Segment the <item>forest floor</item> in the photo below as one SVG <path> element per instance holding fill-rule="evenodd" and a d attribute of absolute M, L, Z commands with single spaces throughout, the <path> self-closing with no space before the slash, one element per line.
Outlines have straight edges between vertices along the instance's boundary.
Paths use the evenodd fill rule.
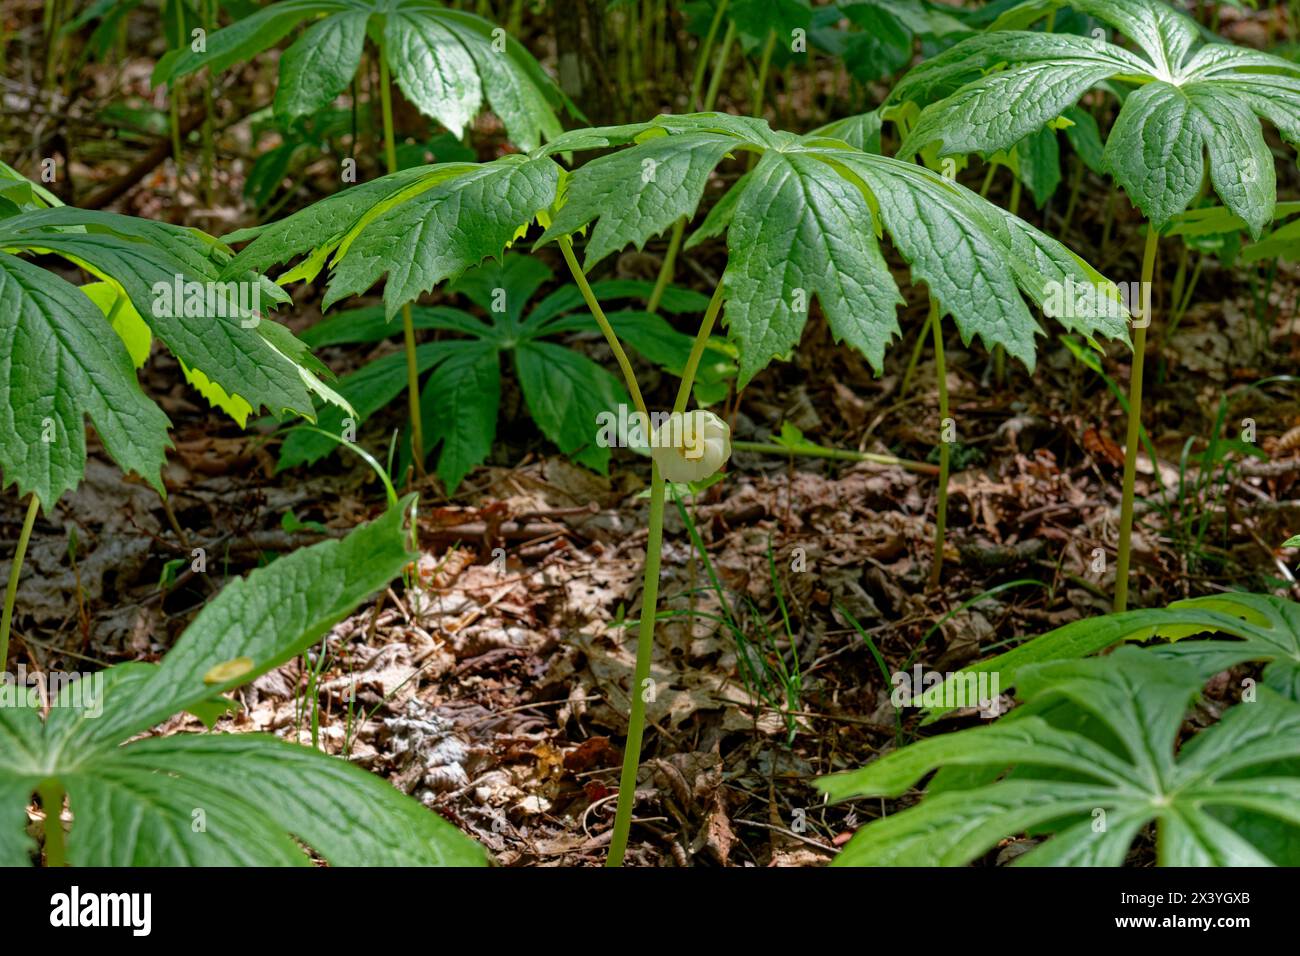
<path fill-rule="evenodd" d="M 893 467 L 736 453 L 725 480 L 687 506 L 709 558 L 696 555 L 681 512 L 670 507 L 663 558 L 663 607 L 629 860 L 637 865 L 820 865 L 859 826 L 887 808 L 879 802 L 825 807 L 810 784 L 817 775 L 853 767 L 919 733 L 912 713 L 897 723 L 883 668 L 951 670 L 1077 618 L 1109 611 L 1114 569 L 1095 570 L 1093 549 L 1115 550 L 1124 413 L 1111 387 L 1055 337 L 1043 339 L 1035 378 L 1011 363 L 1001 384 L 987 355 L 950 337 L 947 379 L 957 422 L 943 586 L 928 591 L 936 485 L 934 477 Z M 319 652 L 267 674 L 237 693 L 239 708 L 217 730 L 272 732 L 351 757 L 473 834 L 502 865 L 599 864 L 609 840 L 634 656 L 644 548 L 646 463 L 620 451 L 606 477 L 569 463 L 539 438 L 508 375 L 496 450 L 450 501 L 433 478 L 412 485 L 421 493 L 419 591 L 389 590 L 333 630 Z M 273 429 L 241 430 L 184 387 L 172 357 L 157 352 L 140 377 L 175 425 L 166 481 L 171 515 L 147 485 L 124 478 L 93 440 L 86 482 L 37 522 L 15 620 L 15 658 L 47 671 L 158 658 L 223 580 L 378 514 L 384 495 L 364 465 L 333 455 L 312 468 L 276 473 Z M 1193 305 L 1171 338 L 1161 338 L 1165 303 L 1157 296 L 1144 419 L 1160 460 L 1140 459 L 1133 607 L 1234 587 L 1300 593 L 1278 547 L 1300 524 L 1300 408 L 1292 389 L 1261 381 L 1293 371 L 1300 356 L 1299 271 L 1283 263 L 1270 289 L 1256 289 L 1208 259 Z M 831 338 L 817 312 L 792 362 L 771 366 L 727 408 L 737 440 L 766 441 L 788 422 L 822 445 L 924 460 L 933 451 L 938 389 L 927 348 L 905 394 L 901 374 L 926 313 L 916 299 L 899 315 L 905 334 L 881 378 Z M 113 207 L 224 233 L 253 221 L 240 195 L 252 136 L 245 123 L 222 130 L 233 154 L 218 165 L 215 203 L 200 205 L 166 160 Z M 1066 242 L 1117 281 L 1138 275 L 1138 218 L 1120 199 L 1111 240 L 1075 226 Z M 87 127 L 104 141 L 71 173 L 81 196 L 123 175 L 147 143 Z M 147 99 L 149 60 L 87 74 L 82 106 L 123 87 Z M 1200 461 L 1210 437 L 1239 437 L 1253 420 L 1260 456 Z M 709 294 L 724 250 L 705 245 L 677 280 Z M 297 331 L 319 319 L 320 289 L 306 287 L 279 317 Z M 397 406 L 365 423 L 361 444 L 382 450 L 401 419 Z M 663 242 L 617 261 L 620 275 L 654 276 Z M 1075 223 L 1102 223 L 1106 195 L 1099 180 L 1084 192 Z M 354 347 L 325 350 L 323 359 L 342 375 L 379 353 Z M 270 73 L 230 75 L 250 104 L 269 100 Z M 1127 389 L 1128 353 L 1113 347 L 1101 368 L 1119 389 Z M 9 495 L 0 502 L 0 537 L 12 542 L 24 515 Z M 1062 204 L 1036 211 L 1026 200 L 1022 215 L 1060 235 Z M 1174 239 L 1162 246 L 1159 288 L 1171 284 L 1179 253 Z M 642 367 L 649 401 L 671 399 L 670 386 Z M 206 575 L 187 570 L 194 547 L 210 555 Z M 197 719 L 180 716 L 157 733 L 200 729 Z M 603 345 L 590 343 L 591 357 L 612 366 Z M 19 84 L 9 84 L 10 111 L 22 104 Z M 324 193 L 336 172 L 315 170 Z M 1296 194 L 1294 167 L 1281 195 Z M 1000 178 L 991 198 L 1006 203 Z M 905 265 L 891 261 L 907 289 Z"/>

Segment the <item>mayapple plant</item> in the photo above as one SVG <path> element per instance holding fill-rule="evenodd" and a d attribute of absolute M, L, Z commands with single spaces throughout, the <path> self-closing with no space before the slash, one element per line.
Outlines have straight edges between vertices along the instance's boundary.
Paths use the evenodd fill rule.
<path fill-rule="evenodd" d="M 312 24 L 283 54 L 274 110 L 289 120 L 327 107 L 346 87 L 358 70 L 367 36 L 378 49 L 380 99 L 388 173 L 398 173 L 390 76 L 390 70 L 408 101 L 458 137 L 486 103 L 500 116 L 512 141 L 525 150 L 535 149 L 543 138 L 554 138 L 562 129 L 555 111 L 569 103 L 524 47 L 502 29 L 477 16 L 425 0 L 281 0 L 206 38 L 201 49 L 169 52 L 155 68 L 154 83 L 161 84 L 205 67 L 216 73 L 273 45 L 305 20 Z M 418 471 L 423 472 L 425 447 L 421 420 L 415 331 L 409 306 L 403 312 L 412 453 Z"/>
<path fill-rule="evenodd" d="M 446 289 L 469 299 L 482 316 L 448 305 L 413 307 L 415 328 L 443 331 L 447 337 L 417 346 L 418 365 L 427 377 L 420 396 L 428 453 L 438 450 L 436 471 L 449 494 L 491 452 L 500 411 L 503 365 L 513 370 L 528 412 L 544 436 L 573 460 L 604 474 L 613 448 L 620 443 L 616 427 L 605 440 L 592 441 L 591 423 L 605 415 L 614 420 L 630 400 L 621 382 L 581 352 L 563 346 L 557 338 L 600 331 L 585 310 L 581 293 L 575 285 L 564 285 L 533 301 L 537 292 L 555 276 L 541 260 L 512 252 L 471 269 Z M 401 354 L 388 354 L 338 380 L 337 391 L 356 411 L 350 414 L 339 407 L 323 407 L 317 428 L 302 426 L 292 429 L 281 449 L 279 469 L 316 461 L 337 447 L 328 435 L 342 434 L 346 415 L 358 424 L 397 396 L 406 384 Z M 666 319 L 632 306 L 609 312 L 609 318 L 619 336 L 643 357 L 677 374 L 685 366 L 693 339 L 673 329 Z M 381 305 L 341 312 L 308 329 L 301 338 L 310 346 L 379 342 L 396 334 Z M 645 299 L 652 284 L 630 279 L 608 279 L 591 284 L 597 299 L 607 307 L 620 300 Z M 696 292 L 670 287 L 661 302 L 666 313 L 702 312 L 709 300 Z M 713 344 L 708 370 L 716 379 L 733 367 L 723 343 Z M 398 458 L 398 473 L 404 473 L 408 455 Z"/>
<path fill-rule="evenodd" d="M 556 240 L 579 288 L 587 288 L 585 270 L 631 243 L 637 247 L 695 213 L 713 168 L 728 156 L 750 152 L 757 161 L 709 213 L 686 247 L 726 232 L 729 261 L 701 322 L 695 352 L 702 352 L 725 301 L 727 330 L 738 351 L 740 388 L 774 358 L 787 355 L 798 343 L 815 297 L 819 301 L 834 337 L 857 348 L 878 371 L 887 345 L 899 329 L 895 311 L 902 301 L 878 241 L 886 233 L 929 291 L 936 350 L 942 361 L 939 312 L 951 313 L 966 344 L 977 334 L 990 346 L 1001 345 L 1032 369 L 1036 335 L 1042 334 L 1020 295 L 1038 301 L 1067 281 L 1096 285 L 1102 277 L 1059 243 L 948 179 L 923 167 L 864 152 L 820 132 L 801 137 L 772 129 L 762 120 L 710 113 L 659 117 L 650 122 L 566 133 L 545 148 L 557 152 L 629 146 L 584 165 L 564 179 L 560 204 L 538 244 Z M 689 462 L 685 449 L 655 454 L 650 500 L 649 531 L 634 688 L 648 677 L 654 638 L 666 473 Z M 644 702 L 634 693 L 609 862 L 618 866 L 626 847 L 644 723 Z M 1092 311 L 1073 311 L 1059 320 L 1087 336 L 1126 337 L 1124 314 L 1105 301 Z M 639 410 L 646 412 L 628 360 L 594 296 L 587 295 L 588 306 L 606 334 Z M 942 449 L 934 575 L 941 561 L 948 456 L 946 442 Z M 673 413 L 684 413 L 698 360 L 685 368 Z M 590 226 L 583 266 L 578 262 L 569 236 Z M 730 438 L 714 425 L 715 458 Z M 947 418 L 946 385 L 940 374 L 941 418 Z M 706 437 L 705 457 L 711 424 L 701 419 L 695 429 Z"/>
<path fill-rule="evenodd" d="M 44 855 L 47 866 L 311 865 L 303 844 L 334 866 L 484 865 L 484 851 L 444 820 L 386 782 L 343 760 L 266 734 L 183 733 L 137 738 L 174 715 L 188 710 L 210 725 L 233 704 L 223 695 L 294 658 L 323 637 L 364 599 L 389 583 L 412 560 L 402 522 L 415 519 L 413 495 L 344 538 L 301 549 L 228 585 L 203 609 L 158 665 L 127 662 L 67 683 L 42 720 L 37 696 L 8 684 L 2 690 L 23 695 L 17 706 L 0 706 L 0 866 L 30 866 L 34 848 L 27 834 L 27 806 L 35 792 L 44 810 Z M 73 819 L 70 833 L 64 834 L 64 796 Z"/>
<path fill-rule="evenodd" d="M 1257 238 L 1274 213 L 1276 195 L 1274 160 L 1258 120 L 1271 122 L 1290 145 L 1300 144 L 1300 66 L 1279 57 L 1222 43 L 1203 43 L 1195 21 L 1161 0 L 1030 0 L 1004 12 L 985 34 L 964 41 L 913 69 L 890 94 L 890 106 L 923 105 L 898 154 L 904 159 L 923 151 L 936 158 L 1009 149 L 1056 120 L 1092 88 L 1128 91 L 1105 144 L 1104 161 L 1112 176 L 1148 221 L 1141 276 L 1145 310 L 1135 325 L 1115 591 L 1115 610 L 1127 607 L 1136 461 L 1139 445 L 1145 344 L 1150 318 L 1150 295 L 1159 235 L 1199 195 L 1206 172 L 1217 195 Z M 1111 26 L 1133 42 L 1136 52 L 1109 42 L 1100 29 L 1091 38 L 1026 30 L 1061 7 L 1070 7 Z"/>
<path fill-rule="evenodd" d="M 1055 240 L 927 168 L 864 152 L 830 136 L 773 131 L 764 121 L 710 113 L 658 117 L 651 122 L 570 132 L 533 151 L 481 164 L 447 163 L 407 169 L 331 196 L 283 220 L 227 237 L 227 241 L 252 240 L 226 267 L 232 273 L 302 259 L 278 281 L 311 280 L 330 267 L 324 306 L 366 291 L 384 277 L 384 317 L 391 318 L 420 295 L 509 246 L 537 219 L 547 228 L 538 244 L 556 242 L 593 318 L 611 347 L 636 410 L 646 422 L 652 421 L 623 344 L 586 278 L 586 270 L 629 243 L 638 246 L 695 213 L 712 169 L 730 155 L 753 154 L 756 165 L 714 206 L 687 246 L 727 233 L 728 267 L 710 299 L 683 370 L 673 411 L 682 415 L 725 300 L 727 330 L 736 348 L 740 388 L 772 360 L 797 346 L 814 299 L 819 300 L 833 334 L 861 351 L 877 370 L 898 327 L 895 311 L 902 301 L 878 241 L 885 232 L 931 294 L 931 323 L 940 357 L 939 315 L 950 313 L 967 344 L 977 335 L 990 347 L 1000 345 L 1032 369 L 1039 328 L 1021 294 L 1041 305 L 1053 288 L 1104 284 L 1102 277 Z M 650 520 L 636 680 L 647 677 L 653 641 L 666 480 L 658 465 L 652 469 Z M 619 864 L 626 846 L 644 718 L 644 703 L 634 694 L 610 863 Z M 1059 321 L 1085 336 L 1126 337 L 1126 316 L 1110 302 L 1095 302 L 1095 308 L 1069 311 Z M 553 155 L 627 146 L 566 174 Z M 947 444 L 942 452 L 935 566 L 941 564 Z M 570 236 L 591 226 L 583 268 L 578 262 Z M 726 440 L 715 432 L 714 450 L 708 451 L 709 418 L 698 429 L 707 438 L 701 460 L 719 457 Z M 419 378 L 418 352 L 407 351 L 409 380 Z M 941 375 L 941 419 L 948 416 Z"/>
<path fill-rule="evenodd" d="M 1263 663 L 1262 683 L 1284 696 L 1300 703 L 1300 605 L 1280 597 L 1239 592 L 1227 592 L 1173 602 L 1168 607 L 1139 609 L 1075 621 L 1026 642 L 1007 652 L 966 667 L 949 678 L 950 683 L 960 683 L 970 674 L 999 673 L 1004 684 L 1014 685 L 1020 669 L 1040 663 L 1081 658 L 1123 643 L 1162 639 L 1169 642 L 1152 646 L 1149 652 L 1160 658 L 1184 661 L 1194 667 L 1204 680 L 1246 662 Z M 1226 635 L 1230 640 L 1183 640 L 1208 633 Z M 947 711 L 938 707 L 929 714 L 931 721 Z"/>
<path fill-rule="evenodd" d="M 1014 679 L 1022 704 L 992 725 L 939 735 L 896 750 L 855 771 L 822 778 L 816 784 L 831 800 L 901 796 L 934 770 L 925 798 L 917 805 L 869 823 L 853 834 L 834 866 L 962 866 L 982 856 L 1005 839 L 1026 832 L 1046 839 L 1014 860 L 1017 866 L 1117 866 L 1123 864 L 1139 831 L 1154 822 L 1157 863 L 1163 866 L 1244 866 L 1295 865 L 1300 809 L 1300 705 L 1268 687 L 1253 687 L 1214 724 L 1178 747 L 1183 720 L 1207 677 L 1189 661 L 1164 659 L 1152 652 L 1126 647 L 1104 657 L 1023 666 Z"/>
<path fill-rule="evenodd" d="M 216 280 L 233 255 L 225 245 L 196 230 L 109 213 L 50 205 L 53 198 L 10 176 L 7 166 L 0 208 L 0 336 L 11 345 L 0 369 L 0 389 L 7 426 L 0 437 L 0 476 L 31 499 L 11 570 L 0 630 L 0 668 L 5 660 L 22 560 L 41 504 L 48 508 L 81 481 L 86 462 L 85 421 L 88 416 L 111 458 L 126 471 L 138 474 L 164 495 L 161 473 L 168 444 L 168 418 L 141 390 L 134 370 L 146 360 L 154 335 L 178 358 L 186 377 L 213 403 L 242 420 L 258 408 L 314 416 L 313 396 L 340 400 L 316 375 L 326 371 L 287 329 L 248 307 L 255 295 L 230 294 L 231 285 L 265 295 L 271 304 L 286 300 L 284 293 L 262 277 L 242 268 L 231 273 L 229 285 Z M 57 255 L 101 280 L 80 288 L 27 260 L 23 255 Z"/>

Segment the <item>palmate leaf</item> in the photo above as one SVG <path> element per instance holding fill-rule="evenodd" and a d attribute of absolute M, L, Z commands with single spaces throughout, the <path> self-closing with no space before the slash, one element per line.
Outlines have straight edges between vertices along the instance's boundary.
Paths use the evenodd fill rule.
<path fill-rule="evenodd" d="M 567 183 L 566 198 L 540 243 L 595 223 L 585 265 L 629 244 L 640 246 L 679 217 L 693 213 L 710 170 L 725 154 L 760 153 L 759 163 L 722 198 L 698 230 L 704 237 L 727 233 L 729 260 L 724 276 L 725 321 L 740 350 L 740 385 L 744 385 L 773 358 L 787 354 L 799 341 L 813 298 L 819 300 L 835 337 L 857 347 L 878 370 L 887 344 L 898 331 L 895 308 L 902 300 L 884 260 L 878 240 L 884 231 L 957 324 L 967 344 L 977 334 L 988 346 L 1001 345 L 1032 369 L 1038 327 L 1021 294 L 1040 304 L 1068 279 L 1079 285 L 1099 285 L 1103 278 L 1059 243 L 951 181 L 921 167 L 858 151 L 841 141 L 814 134 L 802 138 L 769 129 L 763 121 L 716 114 L 659 117 L 650 123 L 565 134 L 545 151 L 592 149 L 636 143 L 577 169 Z M 1081 333 L 1126 339 L 1125 314 L 1117 301 L 1101 299 L 1060 321 Z"/>
<path fill-rule="evenodd" d="M 499 413 L 502 365 L 517 372 L 527 406 L 544 436 L 584 465 L 603 472 L 608 466 L 610 451 L 595 444 L 598 413 L 616 411 L 630 401 L 621 382 L 588 358 L 547 341 L 573 333 L 601 334 L 576 286 L 564 285 L 533 302 L 540 288 L 554 278 L 552 271 L 538 259 L 508 252 L 500 261 L 489 261 L 463 274 L 447 291 L 465 296 L 483 312 L 484 318 L 446 306 L 412 308 L 414 326 L 465 336 L 417 346 L 417 366 L 421 374 L 429 373 L 420 399 L 429 453 L 437 453 L 437 473 L 450 493 L 491 451 Z M 693 339 L 677 331 L 662 317 L 632 310 L 611 310 L 607 316 L 622 341 L 648 360 L 676 372 L 685 366 Z M 358 424 L 396 398 L 406 383 L 404 356 L 390 353 L 339 381 L 338 390 L 354 407 Z M 308 343 L 374 342 L 400 335 L 400 327 L 387 321 L 383 307 L 364 307 L 329 318 L 303 335 Z M 313 428 L 295 428 L 284 443 L 279 465 L 281 469 L 320 459 L 337 449 L 336 443 Z M 614 279 L 592 283 L 593 294 L 607 305 L 622 299 L 646 299 L 653 288 L 652 283 Z M 689 290 L 667 287 L 662 300 L 665 312 L 704 311 L 709 299 Z M 710 373 L 731 360 L 729 354 L 714 342 L 703 365 Z M 344 421 L 343 412 L 326 409 L 321 413 L 320 429 L 336 434 Z M 399 474 L 410 464 L 404 452 L 397 461 Z"/>
<path fill-rule="evenodd" d="M 1300 821 L 1300 779 L 1285 764 L 1300 757 L 1300 705 L 1262 687 L 1257 701 L 1233 706 L 1218 724 L 1202 731 L 1175 756 L 1175 742 L 1186 711 L 1203 680 L 1194 669 L 1131 647 L 1106 657 L 1031 666 L 1019 675 L 1021 710 L 995 724 L 929 738 L 882 757 L 860 770 L 819 779 L 816 786 L 835 800 L 875 796 L 899 797 L 937 767 L 967 767 L 985 771 L 988 779 L 959 790 L 946 789 L 901 812 L 870 823 L 853 835 L 835 865 L 962 865 L 986 853 L 1001 840 L 1029 830 L 1054 834 L 1016 861 L 1016 865 L 1121 865 L 1139 828 L 1155 821 L 1158 863 L 1177 866 L 1270 865 L 1285 859 L 1277 845 Z M 1068 725 L 1080 712 L 1106 730 L 1105 743 Z M 1244 811 L 1263 828 L 1235 830 L 1232 824 Z"/>
<path fill-rule="evenodd" d="M 105 280 L 107 300 L 125 296 L 135 320 L 123 314 L 114 320 L 132 343 L 137 360 L 147 353 L 151 330 L 170 348 L 202 391 L 215 400 L 214 388 L 251 406 L 311 415 L 313 395 L 332 395 L 313 373 L 321 368 L 287 330 L 231 301 L 214 314 L 205 303 L 189 312 L 160 304 L 157 288 L 171 292 L 177 284 L 213 282 L 231 254 L 203 233 L 119 215 L 61 207 L 23 211 L 0 220 L 0 263 L 6 339 L 14 344 L 0 372 L 7 437 L 0 445 L 0 462 L 5 484 L 16 483 L 21 493 L 34 492 L 48 506 L 79 482 L 85 463 L 84 420 L 89 416 L 110 455 L 126 470 L 135 471 L 157 487 L 166 443 L 167 418 L 143 396 L 135 379 L 133 361 L 103 314 L 79 288 L 17 257 L 16 253 L 55 254 Z M 284 295 L 256 274 L 240 272 L 236 277 L 252 301 L 252 292 L 264 293 L 272 305 Z"/>
<path fill-rule="evenodd" d="M 195 708 L 302 653 L 369 595 L 388 584 L 410 560 L 403 524 L 415 500 L 409 497 L 380 518 L 341 539 L 302 549 L 229 585 L 201 612 L 160 665 L 124 664 L 65 688 L 42 725 L 35 707 L 0 707 L 0 863 L 22 865 L 31 861 L 24 808 L 37 786 L 54 781 L 66 790 L 74 822 L 67 843 L 69 860 L 76 865 L 308 865 L 293 836 L 335 865 L 481 865 L 484 853 L 447 823 L 383 781 L 342 760 L 265 735 L 177 735 L 124 742 L 183 709 Z"/>
<path fill-rule="evenodd" d="M 152 77 L 156 86 L 205 68 L 218 73 L 274 45 L 303 22 L 312 24 L 286 50 L 280 61 L 280 81 L 275 100 L 276 113 L 288 119 L 309 115 L 325 108 L 348 87 L 359 65 L 365 36 L 383 37 L 383 52 L 402 93 L 424 114 L 438 121 L 457 137 L 486 104 L 500 116 L 513 143 L 528 151 L 562 131 L 555 111 L 571 104 L 521 44 L 484 19 L 428 0 L 278 0 L 246 18 L 208 35 L 205 51 L 175 50 L 162 57 Z"/>
<path fill-rule="evenodd" d="M 141 391 L 127 350 L 98 309 L 76 288 L 36 266 L 6 253 L 0 253 L 0 336 L 10 343 L 0 361 L 0 431 L 0 465 L 6 485 L 14 482 L 20 495 L 34 493 L 47 507 L 80 482 L 85 466 L 85 419 L 89 416 L 108 453 L 123 469 L 139 474 L 161 491 L 160 471 L 169 442 L 166 435 L 169 423 L 165 415 Z"/>
<path fill-rule="evenodd" d="M 454 279 L 486 258 L 497 255 L 554 201 L 560 169 L 549 157 L 512 155 L 485 164 L 447 163 L 411 168 L 338 193 L 267 227 L 228 235 L 227 241 L 253 240 L 226 266 L 226 274 L 270 267 L 307 253 L 300 265 L 278 279 L 282 282 L 314 278 L 329 262 L 332 272 L 325 299 L 325 308 L 348 295 L 364 293 L 387 273 L 384 294 L 386 314 L 392 318 L 405 305 L 444 280 Z"/>
<path fill-rule="evenodd" d="M 959 686 L 969 674 L 999 674 L 1000 687 L 1014 686 L 1022 669 L 1040 663 L 1081 658 L 1120 644 L 1162 638 L 1172 643 L 1152 647 L 1149 652 L 1158 657 L 1179 659 L 1193 666 L 1203 680 L 1246 661 L 1268 662 L 1263 674 L 1266 684 L 1285 696 L 1300 702 L 1300 605 L 1278 596 L 1230 592 L 1174 602 L 1166 608 L 1141 609 L 1074 621 L 1024 643 L 1011 650 L 964 668 L 946 681 Z M 1236 640 L 1183 640 L 1205 634 L 1227 634 Z M 954 708 L 931 707 L 926 722 L 943 715 Z"/>
<path fill-rule="evenodd" d="M 597 413 L 614 412 L 629 400 L 621 382 L 577 352 L 556 359 L 549 341 L 575 332 L 601 337 L 576 285 L 564 285 L 534 301 L 539 290 L 555 276 L 540 259 L 509 253 L 466 272 L 446 291 L 465 296 L 484 316 L 446 306 L 411 308 L 416 329 L 436 329 L 458 337 L 417 346 L 417 369 L 428 376 L 420 398 L 428 453 L 437 453 L 436 471 L 450 493 L 491 451 L 499 413 L 502 367 L 519 371 L 526 402 L 544 436 L 584 464 L 601 472 L 608 466 L 609 450 L 592 443 L 597 433 Z M 677 331 L 661 316 L 610 306 L 618 300 L 648 298 L 653 284 L 634 280 L 611 279 L 592 283 L 593 295 L 611 309 L 607 315 L 620 339 L 648 360 L 676 373 L 685 366 L 693 339 Z M 339 381 L 338 389 L 354 409 L 357 425 L 397 397 L 406 383 L 403 354 L 388 354 Z M 371 343 L 401 335 L 400 325 L 388 322 L 384 308 L 371 306 L 339 313 L 305 332 L 303 340 L 315 346 L 348 342 Z M 315 429 L 303 427 L 290 431 L 278 464 L 281 469 L 320 459 L 336 450 L 337 444 Z M 709 300 L 698 293 L 669 286 L 663 293 L 664 312 L 703 312 Z M 735 371 L 728 352 L 714 341 L 701 368 L 706 379 Z M 320 429 L 336 435 L 344 420 L 343 413 L 325 409 L 320 416 Z M 400 475 L 410 463 L 403 441 L 396 468 Z M 545 346 L 520 361 L 515 353 L 533 343 Z"/>
<path fill-rule="evenodd" d="M 891 104 L 913 102 L 925 106 L 899 152 L 902 159 L 928 148 L 943 156 L 976 152 L 987 156 L 1015 145 L 1068 111 L 1088 89 L 1115 83 L 1137 87 L 1126 97 L 1105 146 L 1104 163 L 1136 206 L 1160 229 L 1185 210 L 1199 190 L 1207 163 L 1212 188 L 1256 238 L 1271 216 L 1277 194 L 1273 159 L 1258 122 L 1266 119 L 1293 145 L 1300 143 L 1300 66 L 1281 58 L 1220 43 L 1202 45 L 1195 21 L 1160 0 L 1032 0 L 1005 13 L 987 34 L 968 39 L 910 71 L 890 95 Z M 1133 41 L 1136 53 L 1104 40 L 1023 30 L 1050 11 L 1066 5 L 1112 26 Z"/>

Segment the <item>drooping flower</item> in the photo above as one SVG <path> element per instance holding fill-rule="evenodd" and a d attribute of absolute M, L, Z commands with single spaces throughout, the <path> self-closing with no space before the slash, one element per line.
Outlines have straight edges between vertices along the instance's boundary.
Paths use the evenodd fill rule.
<path fill-rule="evenodd" d="M 664 480 L 683 483 L 701 480 L 717 473 L 731 455 L 730 429 L 726 422 L 711 411 L 698 409 L 687 413 L 673 412 L 655 432 L 652 444 L 652 456 Z"/>

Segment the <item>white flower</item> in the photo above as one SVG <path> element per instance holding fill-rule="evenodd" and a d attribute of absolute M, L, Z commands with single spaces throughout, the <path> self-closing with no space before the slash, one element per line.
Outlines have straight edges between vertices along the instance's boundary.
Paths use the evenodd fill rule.
<path fill-rule="evenodd" d="M 665 481 L 684 483 L 702 480 L 716 473 L 729 458 L 731 453 L 730 430 L 726 422 L 712 412 L 698 409 L 687 413 L 672 413 L 655 432 L 652 442 L 652 457 Z"/>

